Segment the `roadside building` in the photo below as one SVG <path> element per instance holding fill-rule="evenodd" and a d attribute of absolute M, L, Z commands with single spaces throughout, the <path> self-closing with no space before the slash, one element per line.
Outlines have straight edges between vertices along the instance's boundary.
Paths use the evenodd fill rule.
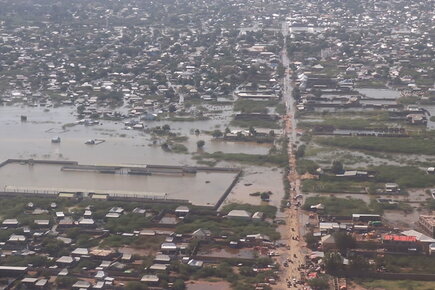
<path fill-rule="evenodd" d="M 418 223 L 419 225 L 423 230 L 424 231 L 432 237 L 435 237 L 435 215 L 420 215 Z"/>
<path fill-rule="evenodd" d="M 415 236 L 390 235 L 384 235 L 382 238 L 382 243 L 385 248 L 390 251 L 396 251 L 403 252 L 414 251 L 418 248 L 417 244 L 417 240 Z"/>

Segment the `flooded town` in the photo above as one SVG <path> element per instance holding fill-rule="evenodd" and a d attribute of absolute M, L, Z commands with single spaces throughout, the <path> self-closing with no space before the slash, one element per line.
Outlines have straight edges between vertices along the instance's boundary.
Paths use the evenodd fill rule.
<path fill-rule="evenodd" d="M 170 289 L 181 290 L 356 289 L 435 289 L 435 1 L 394 0 L 316 0 L 206 1 L 94 0 L 88 1 L 0 0 L 0 289 Z"/>

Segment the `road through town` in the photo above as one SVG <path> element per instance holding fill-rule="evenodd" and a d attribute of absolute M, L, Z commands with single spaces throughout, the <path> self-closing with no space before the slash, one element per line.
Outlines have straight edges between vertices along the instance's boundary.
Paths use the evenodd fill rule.
<path fill-rule="evenodd" d="M 284 40 L 284 47 L 281 54 L 282 59 L 282 63 L 285 69 L 285 74 L 283 84 L 283 98 L 286 104 L 287 109 L 287 113 L 284 117 L 285 127 L 285 133 L 288 139 L 289 172 L 288 177 L 290 185 L 290 200 L 291 206 L 286 211 L 286 222 L 285 229 L 282 233 L 282 239 L 287 242 L 288 247 L 282 251 L 281 256 L 282 263 L 287 262 L 288 267 L 283 267 L 281 278 L 275 289 L 302 289 L 303 286 L 293 282 L 301 280 L 301 278 L 299 266 L 303 264 L 305 259 L 304 242 L 300 232 L 300 222 L 302 214 L 296 204 L 296 198 L 300 193 L 300 178 L 296 170 L 296 161 L 295 152 L 297 140 L 295 114 L 295 106 L 292 97 L 292 88 L 290 82 L 290 72 L 289 65 L 290 61 L 287 54 L 286 45 L 288 29 L 285 21 L 282 25 L 282 32 Z"/>

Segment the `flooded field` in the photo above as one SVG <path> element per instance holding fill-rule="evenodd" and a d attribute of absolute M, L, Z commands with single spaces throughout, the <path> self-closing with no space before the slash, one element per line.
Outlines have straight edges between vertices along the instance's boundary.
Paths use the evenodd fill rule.
<path fill-rule="evenodd" d="M 61 171 L 61 165 L 40 164 L 28 165 L 29 164 L 10 163 L 0 169 L 0 187 L 10 186 L 41 189 L 60 188 L 65 190 L 90 192 L 95 191 L 106 191 L 125 193 L 133 193 L 138 195 L 151 193 L 162 194 L 167 194 L 167 199 L 186 199 L 197 205 L 214 205 L 231 183 L 235 177 L 236 173 L 216 172 L 199 172 L 195 174 L 179 175 L 157 175 L 147 176 L 112 174 L 102 174 L 93 172 L 73 171 Z"/>
<path fill-rule="evenodd" d="M 223 205 L 230 203 L 247 203 L 257 205 L 264 205 L 268 204 L 273 206 L 280 207 L 281 200 L 284 194 L 282 174 L 283 175 L 282 169 L 263 167 L 251 167 L 244 169 L 243 174 L 239 181 L 229 194 Z M 270 191 L 273 193 L 270 197 L 270 202 L 262 202 L 259 196 L 250 196 L 251 193 L 260 192 L 265 192 Z"/>
<path fill-rule="evenodd" d="M 172 154 L 164 151 L 157 145 L 152 145 L 152 136 L 141 131 L 131 130 L 125 130 L 123 122 L 109 121 L 100 121 L 101 125 L 91 126 L 76 125 L 62 128 L 64 124 L 72 124 L 77 121 L 72 108 L 66 107 L 55 108 L 47 111 L 43 108 L 17 107 L 4 107 L 0 108 L 0 129 L 2 141 L 0 145 L 0 160 L 11 158 L 26 158 L 64 160 L 74 160 L 83 163 L 133 163 L 184 164 L 196 164 L 189 154 Z M 193 134 L 193 129 L 205 130 L 224 129 L 227 120 L 218 118 L 210 120 L 190 122 L 153 121 L 145 123 L 149 128 L 166 124 L 170 125 L 172 131 L 188 137 L 187 141 L 182 143 L 192 152 L 197 152 L 196 141 L 201 140 L 205 141 L 204 151 L 211 152 L 221 151 L 227 153 L 236 153 L 267 154 L 271 146 L 270 144 L 260 144 L 241 142 L 233 142 L 213 141 L 210 135 L 202 134 L 198 136 Z M 97 146 L 90 146 L 83 144 L 90 139 L 102 139 L 107 141 Z M 63 140 L 58 144 L 52 144 L 51 139 L 58 136 Z M 20 122 L 20 115 L 27 116 L 28 122 Z"/>
<path fill-rule="evenodd" d="M 246 142 L 230 142 L 213 139 L 210 135 L 202 133 L 198 135 L 193 134 L 195 129 L 210 131 L 217 129 L 224 130 L 231 119 L 232 111 L 231 106 L 208 106 L 209 111 L 220 109 L 224 112 L 204 121 L 144 121 L 145 129 L 168 124 L 172 132 L 188 137 L 187 141 L 180 142 L 188 148 L 188 153 L 180 154 L 163 151 L 159 144 L 153 144 L 154 136 L 141 130 L 126 130 L 123 121 L 109 121 L 101 120 L 98 126 L 73 125 L 77 120 L 75 108 L 71 107 L 50 108 L 17 106 L 0 106 L 0 130 L 2 134 L 0 146 L 0 161 L 12 158 L 25 159 L 71 160 L 84 164 L 108 165 L 113 164 L 197 165 L 192 154 L 198 152 L 196 141 L 205 140 L 203 151 L 212 153 L 219 151 L 226 153 L 268 154 L 272 144 L 261 144 Z M 201 172 L 194 176 L 155 176 L 149 177 L 119 176 L 72 172 L 60 174 L 59 168 L 40 165 L 30 168 L 16 164 L 0 170 L 1 185 L 78 188 L 107 189 L 131 191 L 167 192 L 170 198 L 190 199 L 195 204 L 213 204 L 222 194 L 232 181 L 234 174 L 208 173 Z M 245 165 L 247 171 L 230 195 L 229 202 L 237 202 L 258 204 L 262 201 L 257 197 L 250 197 L 249 193 L 260 191 L 272 191 L 271 205 L 279 206 L 283 194 L 282 171 L 264 167 L 251 168 Z M 85 142 L 91 139 L 101 139 L 106 141 L 98 145 L 86 145 Z M 221 163 L 217 166 L 243 167 L 237 163 Z M 51 139 L 60 136 L 61 143 L 52 143 Z M 23 115 L 27 116 L 27 122 L 21 122 L 20 117 Z"/>

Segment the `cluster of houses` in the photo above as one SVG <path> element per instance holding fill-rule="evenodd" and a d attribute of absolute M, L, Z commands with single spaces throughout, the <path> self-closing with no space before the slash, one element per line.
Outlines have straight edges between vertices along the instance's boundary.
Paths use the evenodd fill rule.
<path fill-rule="evenodd" d="M 161 274 L 169 272 L 171 265 L 175 262 L 197 269 L 207 265 L 212 265 L 233 257 L 220 257 L 206 251 L 200 251 L 202 242 L 210 246 L 218 246 L 236 251 L 243 250 L 250 254 L 244 259 L 253 260 L 258 256 L 269 257 L 275 245 L 268 236 L 260 234 L 251 234 L 238 240 L 228 241 L 227 237 L 217 235 L 205 228 L 200 228 L 184 235 L 175 233 L 176 226 L 192 213 L 188 206 L 181 205 L 173 210 L 165 210 L 158 212 L 148 209 L 138 208 L 128 211 L 117 205 L 104 212 L 89 206 L 78 214 L 66 210 L 60 211 L 54 201 L 47 209 L 34 206 L 32 202 L 26 205 L 23 216 L 16 218 L 6 218 L 1 223 L 0 234 L 4 241 L 0 243 L 0 284 L 6 287 L 13 287 L 19 284 L 31 289 L 50 289 L 54 287 L 67 289 L 121 289 L 131 281 L 152 287 L 157 287 L 166 283 L 173 284 L 177 276 L 163 281 Z M 122 231 L 122 226 L 114 233 L 109 226 L 126 215 L 134 215 L 135 219 L 146 219 L 151 221 L 150 225 L 134 231 Z M 251 213 L 244 210 L 233 210 L 219 218 L 246 221 L 264 220 L 264 214 L 260 212 Z M 105 240 L 121 240 L 118 244 L 105 244 Z M 141 243 L 148 243 L 146 248 L 141 247 Z M 131 240 L 139 241 L 132 245 Z"/>

